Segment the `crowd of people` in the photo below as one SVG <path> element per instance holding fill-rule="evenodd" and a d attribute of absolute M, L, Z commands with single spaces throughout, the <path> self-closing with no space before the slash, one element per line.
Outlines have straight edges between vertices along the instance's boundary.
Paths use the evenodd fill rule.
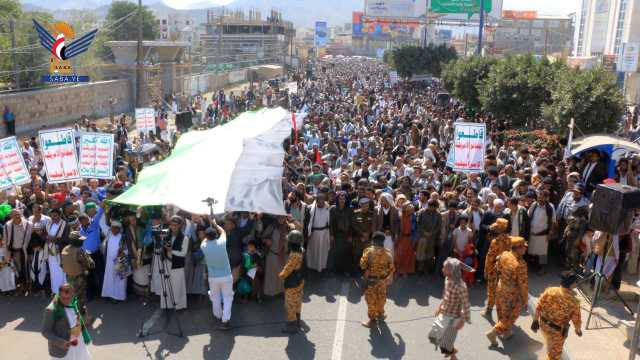
<path fill-rule="evenodd" d="M 608 286 L 619 287 L 622 271 L 638 272 L 640 216 L 636 210 L 615 235 L 588 228 L 590 197 L 596 185 L 607 181 L 637 186 L 639 156 L 628 156 L 617 162 L 616 178 L 609 179 L 602 154 L 595 150 L 580 158 L 564 156 L 564 149 L 505 142 L 501 132 L 508 126 L 488 114 L 469 115 L 456 99 L 440 100 L 440 83 L 391 83 L 388 68 L 375 60 L 347 58 L 331 62 L 316 62 L 291 76 L 298 89 L 297 95 L 275 85 L 237 97 L 220 92 L 211 99 L 195 98 L 192 110 L 208 126 L 219 126 L 244 109 L 280 105 L 306 111 L 305 126 L 285 141 L 285 168 L 282 185 L 287 216 L 241 212 L 214 217 L 187 213 L 172 206 L 135 208 L 109 202 L 134 184 L 138 170 L 169 155 L 176 136 L 161 136 L 166 127 L 160 127 L 145 140 L 154 145 L 152 151 L 142 153 L 140 141 L 129 135 L 125 115 L 108 128 L 116 134 L 115 178 L 111 181 L 90 179 L 71 184 L 48 184 L 36 137 L 21 142 L 31 176 L 30 182 L 0 194 L 0 214 L 4 229 L 0 243 L 0 292 L 18 295 L 51 294 L 74 287 L 79 314 L 89 323 L 89 301 L 101 297 L 118 304 L 133 295 L 160 295 L 162 308 L 188 309 L 188 294 L 209 296 L 222 329 L 230 328 L 232 304 L 286 295 L 287 332 L 297 332 L 301 317 L 302 270 L 365 278 L 368 319 L 362 324 L 369 327 L 385 319 L 386 288 L 395 277 L 426 276 L 435 279 L 446 277 L 443 302 L 438 311 L 438 327 L 458 330 L 469 320 L 468 289 L 486 282 L 488 294 L 486 316 L 491 317 L 495 302 L 499 321 L 487 335 L 491 343 L 511 337 L 511 328 L 527 301 L 529 268 L 539 275 L 554 268 L 549 259 L 578 272 L 602 263 Z M 490 134 L 482 173 L 455 172 L 446 162 L 456 122 L 485 123 Z M 546 334 L 564 326 L 575 313 L 563 312 L 550 315 L 537 315 Z M 454 337 L 433 332 L 444 354 L 455 359 Z M 571 289 L 576 276 L 565 273 L 562 289 Z M 77 131 L 95 128 L 86 120 L 76 126 Z M 157 117 L 167 119 L 161 110 Z"/>

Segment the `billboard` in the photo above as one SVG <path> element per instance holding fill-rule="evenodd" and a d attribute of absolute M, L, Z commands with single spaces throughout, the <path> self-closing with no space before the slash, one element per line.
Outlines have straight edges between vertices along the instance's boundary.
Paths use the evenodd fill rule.
<path fill-rule="evenodd" d="M 425 14 L 426 7 L 426 1 L 422 0 L 365 0 L 365 17 L 400 18 L 416 18 Z"/>
<path fill-rule="evenodd" d="M 480 0 L 431 0 L 431 10 L 436 13 L 459 14 L 476 14 L 480 12 Z M 492 11 L 492 0 L 484 0 L 484 10 L 487 14 Z"/>
<path fill-rule="evenodd" d="M 364 21 L 363 22 L 364 12 L 354 11 L 352 14 L 352 34 L 355 36 L 361 36 L 362 34 L 362 29 Z"/>
<path fill-rule="evenodd" d="M 526 11 L 507 10 L 503 10 L 502 13 L 502 18 L 505 19 L 514 19 L 530 20 L 537 19 L 538 15 L 537 11 L 530 10 Z"/>
<path fill-rule="evenodd" d="M 386 19 L 381 18 L 375 19 L 369 18 L 365 18 L 363 12 L 353 12 L 352 17 L 352 27 L 354 36 L 365 36 L 371 39 L 387 39 L 401 37 L 413 37 L 419 29 L 420 23 L 416 20 Z"/>
<path fill-rule="evenodd" d="M 315 24 L 314 43 L 316 48 L 321 48 L 325 46 L 326 46 L 328 39 L 328 26 L 326 21 L 317 21 Z"/>
<path fill-rule="evenodd" d="M 638 58 L 640 53 L 639 48 L 640 44 L 636 43 L 624 43 L 621 52 L 621 56 L 619 56 L 619 62 L 617 70 L 621 72 L 636 72 L 638 67 Z"/>

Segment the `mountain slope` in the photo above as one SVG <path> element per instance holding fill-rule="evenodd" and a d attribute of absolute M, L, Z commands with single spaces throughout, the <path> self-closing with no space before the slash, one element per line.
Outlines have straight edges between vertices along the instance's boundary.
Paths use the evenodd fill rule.
<path fill-rule="evenodd" d="M 330 26 L 342 25 L 351 21 L 353 11 L 362 11 L 364 4 L 364 0 L 236 0 L 225 6 L 226 8 L 247 10 L 252 9 L 260 10 L 264 19 L 272 8 L 281 11 L 285 20 L 290 20 L 298 27 L 312 27 L 316 21 L 328 21 Z M 25 8 L 34 7 L 45 9 L 52 13 L 59 14 L 70 9 L 100 10 L 97 15 L 103 15 L 104 8 L 108 8 L 113 0 L 61 0 L 54 2 L 43 2 L 39 0 L 23 0 L 22 2 Z M 186 0 L 191 13 L 205 14 L 205 10 L 197 11 L 195 10 L 215 7 L 211 2 L 195 0 Z M 151 8 L 157 7 L 168 8 L 159 0 L 143 0 L 143 4 Z M 206 16 L 192 16 L 197 20 Z"/>

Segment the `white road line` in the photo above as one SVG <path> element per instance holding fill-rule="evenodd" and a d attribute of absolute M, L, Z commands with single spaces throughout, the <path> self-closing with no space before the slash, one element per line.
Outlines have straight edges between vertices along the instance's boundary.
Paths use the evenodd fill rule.
<path fill-rule="evenodd" d="M 331 360 L 342 360 L 342 352 L 344 339 L 344 335 L 346 319 L 348 304 L 347 298 L 350 285 L 348 281 L 344 281 L 341 287 L 338 304 L 339 302 L 337 317 L 336 328 L 334 334 L 334 339 Z"/>

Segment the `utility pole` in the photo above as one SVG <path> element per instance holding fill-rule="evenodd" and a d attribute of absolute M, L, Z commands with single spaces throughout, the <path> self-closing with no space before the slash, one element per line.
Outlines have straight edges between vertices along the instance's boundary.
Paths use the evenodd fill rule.
<path fill-rule="evenodd" d="M 544 56 L 547 57 L 548 53 L 548 37 L 549 25 L 545 20 L 545 33 L 544 50 Z"/>
<path fill-rule="evenodd" d="M 15 87 L 16 89 L 20 87 L 20 74 L 18 70 L 17 54 L 15 49 L 16 47 L 16 41 L 14 23 L 14 19 L 9 17 L 9 29 L 11 36 L 11 46 L 13 50 L 12 53 L 12 66 L 14 74 Z"/>
<path fill-rule="evenodd" d="M 484 0 L 480 0 L 480 7 L 479 22 L 478 43 L 477 51 L 477 55 L 482 56 L 483 38 L 484 16 Z"/>
<path fill-rule="evenodd" d="M 136 107 L 141 109 L 144 105 L 144 100 L 143 81 L 144 76 L 143 61 L 143 21 L 142 4 L 142 0 L 138 0 L 138 23 L 137 46 L 137 53 L 136 76 Z"/>
<path fill-rule="evenodd" d="M 217 53 L 218 51 L 218 57 L 217 61 L 218 65 L 218 68 L 220 68 L 222 63 L 222 48 L 223 28 L 223 23 L 224 9 L 222 9 L 219 17 L 218 26 L 218 48 Z"/>
<path fill-rule="evenodd" d="M 465 38 L 464 51 L 464 55 L 466 58 L 468 51 L 468 35 L 470 34 L 466 33 L 465 34 Z"/>

